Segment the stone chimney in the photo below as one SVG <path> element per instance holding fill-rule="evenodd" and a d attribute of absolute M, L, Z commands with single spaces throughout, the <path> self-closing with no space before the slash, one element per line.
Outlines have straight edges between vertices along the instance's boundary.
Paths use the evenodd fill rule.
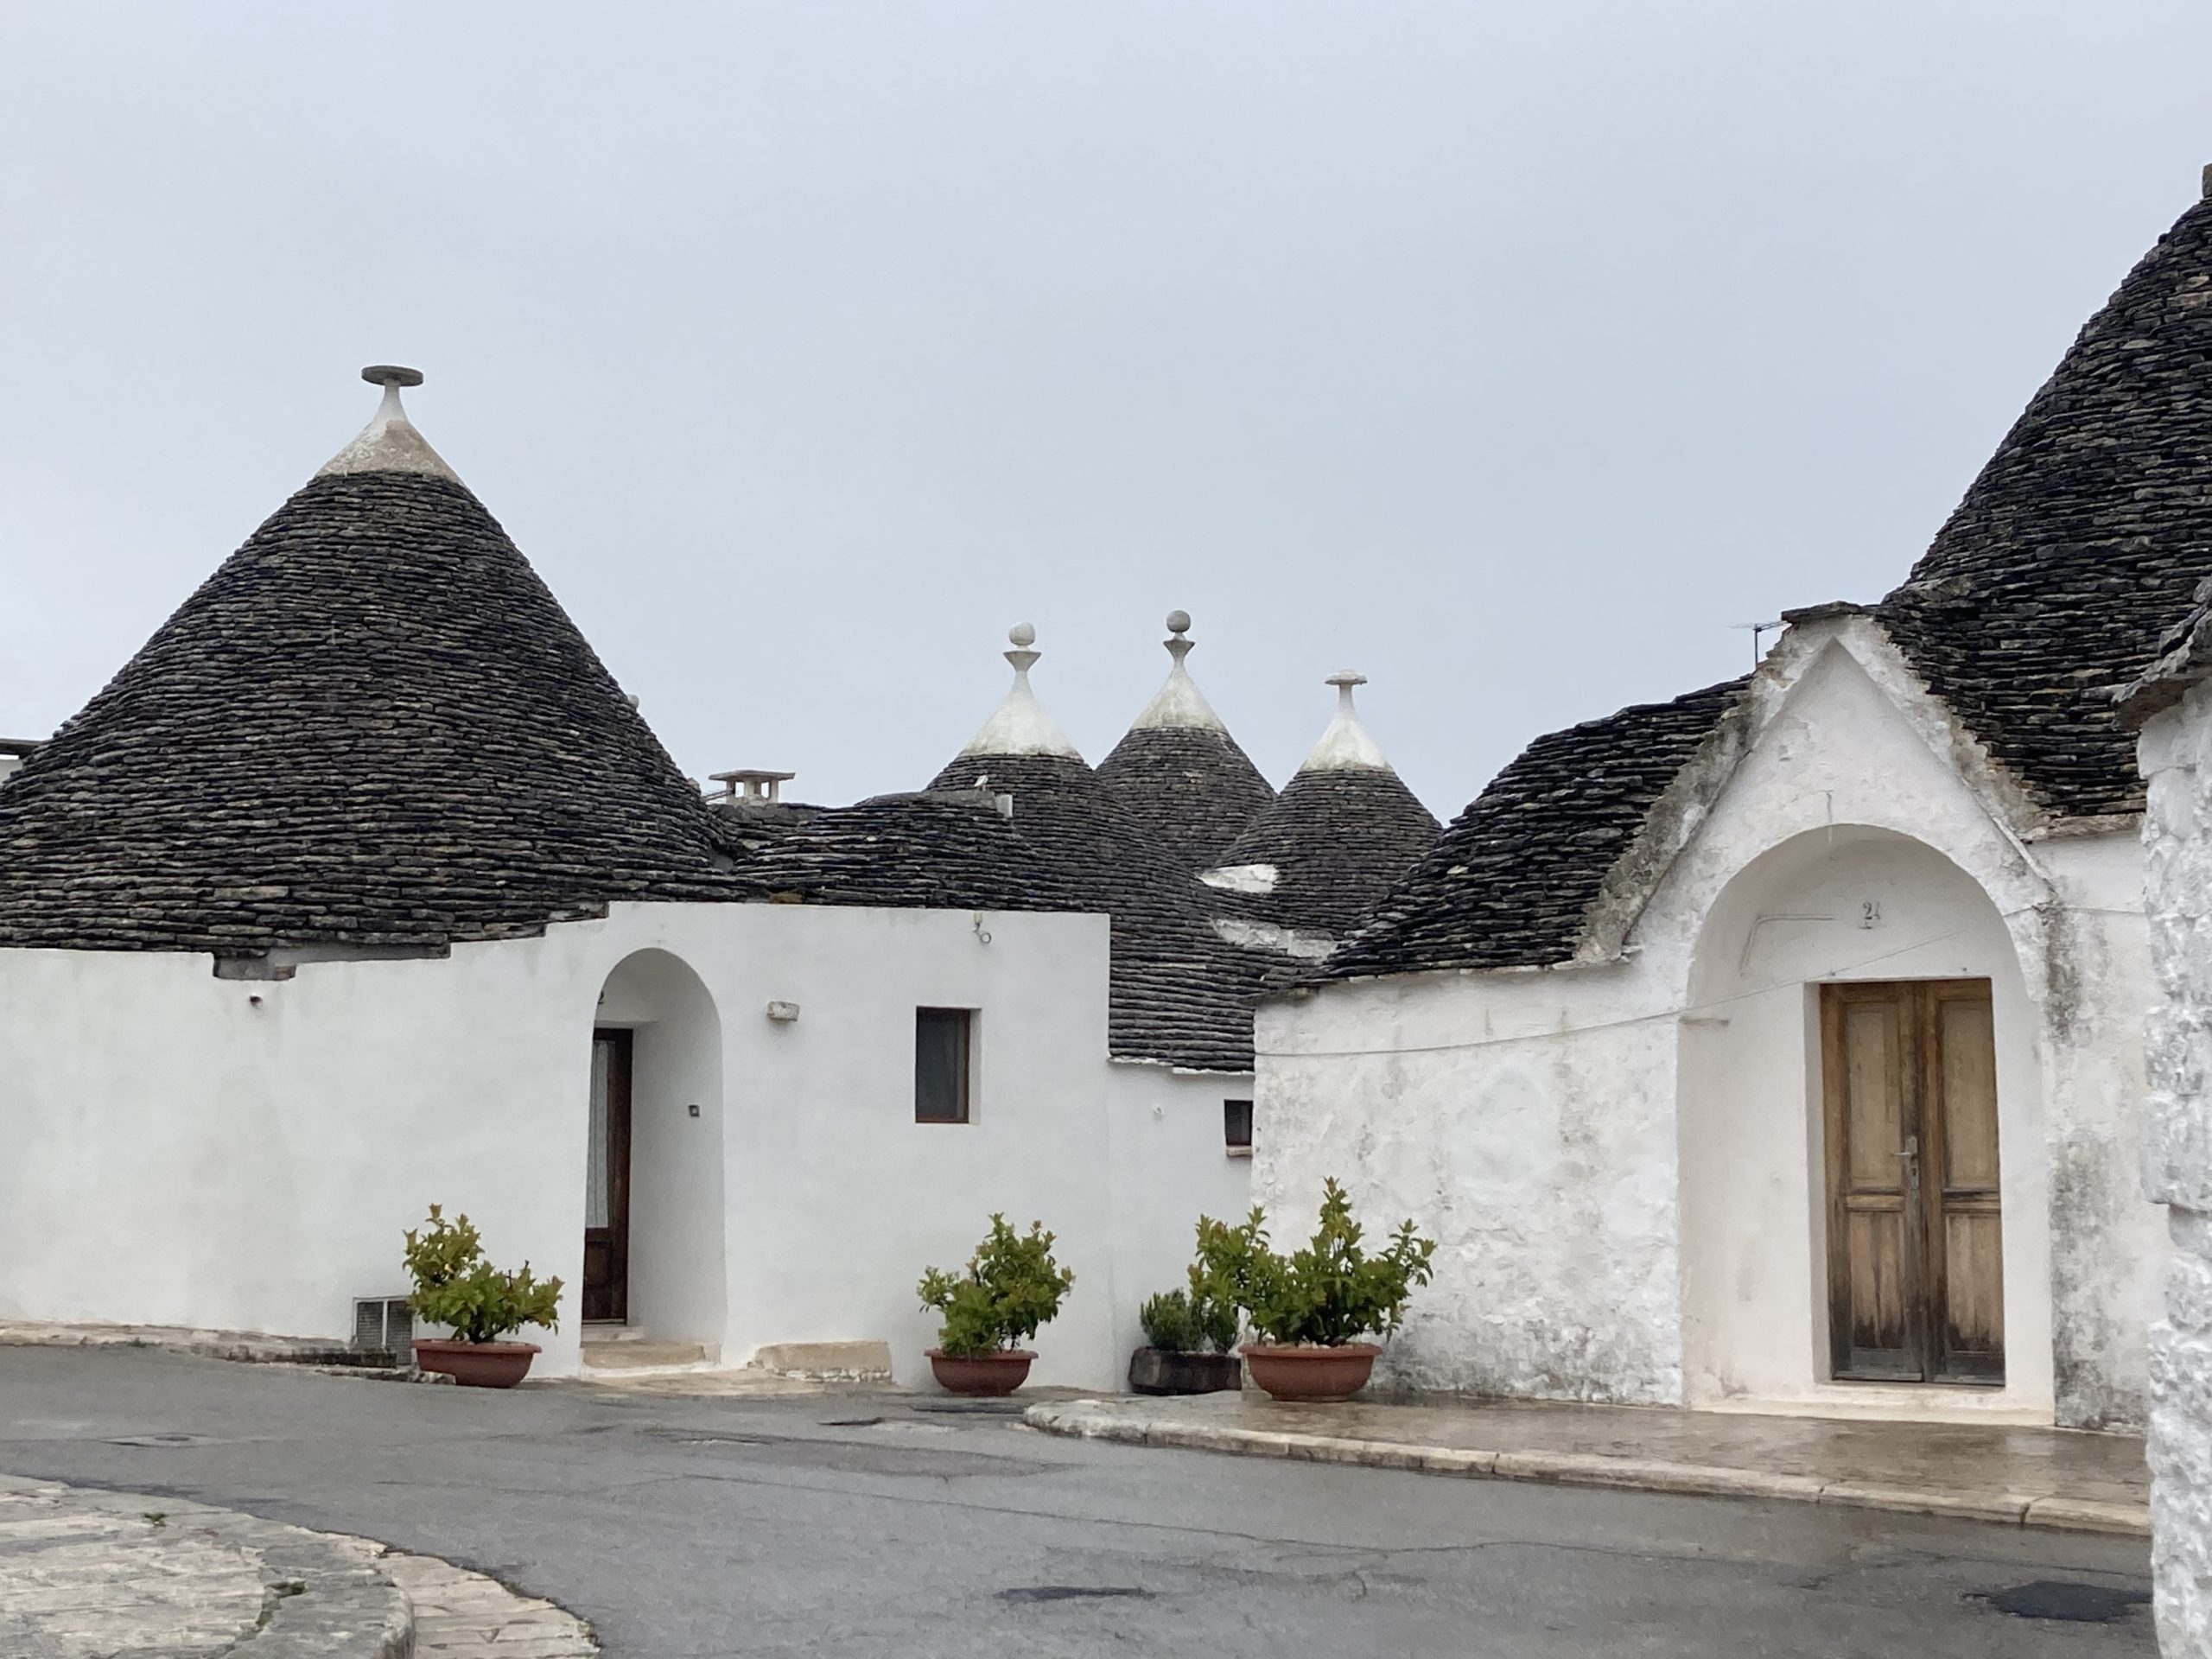
<path fill-rule="evenodd" d="M 715 798 L 721 801 L 774 804 L 779 802 L 781 785 L 795 778 L 796 772 L 755 769 L 736 769 L 710 775 L 710 780 L 723 786 L 721 794 Z"/>

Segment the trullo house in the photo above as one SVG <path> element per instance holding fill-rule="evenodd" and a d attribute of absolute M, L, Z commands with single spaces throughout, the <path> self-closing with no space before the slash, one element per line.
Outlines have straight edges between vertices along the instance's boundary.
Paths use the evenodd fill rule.
<path fill-rule="evenodd" d="M 1077 1291 L 1040 1341 L 1039 1381 L 1109 1387 L 1122 1372 L 1144 1296 L 1179 1281 L 1194 1217 L 1248 1203 L 1253 996 L 1291 961 L 1281 937 L 1328 927 L 1294 906 L 1262 926 L 1202 874 L 1275 798 L 1185 671 L 1188 618 L 1175 618 L 1171 679 L 1102 775 L 1090 768 L 1031 690 L 1034 633 L 1017 628 L 1007 699 L 925 788 L 828 810 L 780 799 L 781 773 L 734 771 L 720 799 L 689 781 L 501 527 L 403 411 L 413 370 L 374 368 L 384 401 L 371 425 L 268 518 L 50 742 L 7 744 L 0 830 L 0 1320 L 178 1326 L 338 1339 L 401 1287 L 398 1237 L 433 1199 L 471 1213 L 499 1255 L 568 1281 L 546 1371 L 635 1356 L 619 1339 L 645 1337 L 676 1362 L 740 1363 L 771 1344 L 886 1341 L 899 1378 L 917 1380 L 933 1328 L 912 1295 L 923 1264 L 960 1261 L 994 1209 L 1055 1227 Z M 1396 832 L 1351 850 L 1384 887 L 1421 851 Z"/>
<path fill-rule="evenodd" d="M 2088 1427 L 2141 1423 L 2167 1236 L 2137 1173 L 2144 1135 L 2142 1015 L 2154 998 L 2139 831 L 2145 794 L 2113 699 L 2212 572 L 2212 200 L 2189 209 L 2088 323 L 1903 582 L 1881 602 L 1802 608 L 1754 674 L 1538 737 L 1500 773 L 1305 986 L 1271 995 L 1258 1014 L 1259 1198 L 1298 1211 L 1335 1172 L 1378 1214 L 1421 1216 L 1440 1237 L 1436 1278 L 1386 1358 L 1398 1382 L 1498 1394 L 1805 1411 L 1995 1417 Z"/>

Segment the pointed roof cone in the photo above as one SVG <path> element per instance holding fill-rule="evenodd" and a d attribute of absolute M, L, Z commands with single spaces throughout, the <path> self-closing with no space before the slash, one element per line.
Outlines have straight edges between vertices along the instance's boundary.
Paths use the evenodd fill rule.
<path fill-rule="evenodd" d="M 437 953 L 456 940 L 512 937 L 625 898 L 721 897 L 729 889 L 709 842 L 705 806 L 523 556 L 397 408 L 397 389 L 422 377 L 382 366 L 366 372 L 387 393 L 371 427 L 254 532 L 0 793 L 0 945 L 186 950 L 251 956 L 300 946 L 372 947 Z"/>
<path fill-rule="evenodd" d="M 1027 681 L 1036 631 L 1025 623 L 1010 632 L 1014 683 L 997 712 L 919 796 L 883 798 L 826 815 L 772 849 L 745 874 L 829 902 L 878 905 L 924 902 L 940 907 L 1106 913 L 1111 919 L 1110 1052 L 1116 1058 L 1212 1071 L 1248 1072 L 1252 1066 L 1250 1003 L 1259 984 L 1249 965 L 1213 931 L 1209 896 L 1190 871 L 1173 863 L 1035 702 Z M 963 804 L 946 794 L 965 795 L 972 804 L 965 817 L 946 815 Z M 1008 796 L 1008 816 L 984 810 Z"/>
<path fill-rule="evenodd" d="M 1081 760 L 1080 753 L 1035 698 L 1028 679 L 1029 670 L 1041 658 L 1041 652 L 1033 649 L 1037 632 L 1032 625 L 1021 622 L 1009 631 L 1008 639 L 1014 648 L 1002 654 L 1014 670 L 1014 683 L 996 710 L 963 749 L 962 755 L 1055 755 Z"/>
<path fill-rule="evenodd" d="M 2212 194 L 2191 204 L 2083 327 L 1907 578 L 1875 613 L 1920 676 L 2038 804 L 2057 819 L 2139 813 L 2145 800 L 2133 736 L 2121 722 L 2107 689 L 2128 682 L 2152 657 L 2158 640 L 2190 614 L 2196 584 L 2212 573 Z"/>
<path fill-rule="evenodd" d="M 1236 741 L 1188 674 L 1185 659 L 1193 647 L 1189 614 L 1178 609 L 1166 617 L 1171 670 L 1163 686 L 1097 770 L 1123 806 L 1178 864 L 1195 874 L 1212 867 L 1261 810 L 1274 798 L 1274 791 Z"/>
<path fill-rule="evenodd" d="M 1247 829 L 1205 878 L 1209 883 L 1247 896 L 1266 918 L 1299 932 L 1338 938 L 1362 921 L 1433 843 L 1441 828 L 1437 820 L 1400 779 L 1358 717 L 1352 694 L 1365 677 L 1343 670 L 1325 681 L 1338 690 L 1338 708 L 1319 741 L 1287 786 Z"/>

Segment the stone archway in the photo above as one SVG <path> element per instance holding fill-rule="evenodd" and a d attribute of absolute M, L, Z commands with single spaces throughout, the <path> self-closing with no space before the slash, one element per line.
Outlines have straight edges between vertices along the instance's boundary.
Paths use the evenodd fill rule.
<path fill-rule="evenodd" d="M 1823 1067 L 1850 1068 L 1823 1057 L 1823 985 L 1828 1001 L 1878 1001 L 1891 987 L 1906 1008 L 1942 985 L 1982 997 L 1995 1104 L 1988 1158 L 1998 1166 L 1980 1238 L 2001 1238 L 2000 1363 L 1976 1380 L 2004 1384 L 1925 1402 L 1931 1411 L 1999 1403 L 2047 1412 L 2052 1398 L 2050 1248 L 2043 1105 L 2032 1008 L 2006 919 L 1980 885 L 1933 846 L 1886 829 L 1840 825 L 1799 834 L 1738 869 L 1707 912 L 1698 936 L 1679 1033 L 1678 1118 L 1685 1387 L 1691 1402 L 1837 1399 L 1868 1372 L 1836 1361 L 1851 1316 L 1834 1306 L 1866 1242 L 1831 1235 L 1831 1170 L 1840 1164 Z M 1963 1223 L 1918 1245 L 1939 1268 L 1971 1233 Z M 1901 1173 L 1897 1206 L 1941 1207 L 1952 1186 L 1908 1200 Z M 1990 1298 L 1999 1298 L 1997 1263 L 1982 1263 Z M 1827 1027 L 1833 1058 L 1839 1017 L 1831 1005 Z M 1908 1159 L 1918 1143 L 1901 1136 Z"/>
<path fill-rule="evenodd" d="M 650 948 L 626 957 L 607 976 L 594 1014 L 592 1125 L 585 1194 L 588 1294 L 599 1233 L 621 1222 L 617 1254 L 621 1295 L 594 1310 L 653 1341 L 699 1344 L 713 1357 L 727 1322 L 721 1030 L 713 998 L 696 974 L 677 956 Z"/>

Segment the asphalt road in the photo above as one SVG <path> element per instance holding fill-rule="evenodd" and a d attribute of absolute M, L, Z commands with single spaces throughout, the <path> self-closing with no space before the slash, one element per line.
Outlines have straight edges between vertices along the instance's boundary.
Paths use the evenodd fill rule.
<path fill-rule="evenodd" d="M 486 1571 L 588 1616 L 617 1659 L 702 1659 L 724 1655 L 936 1656 L 2005 1656 L 2150 1655 L 2145 1549 L 2141 1542 L 1797 1505 L 1575 1490 L 1070 1442 L 1028 1432 L 1010 1417 L 906 1395 L 762 1401 L 616 1395 L 572 1384 L 497 1393 L 343 1379 L 140 1351 L 0 1348 L 0 1471 L 198 1499 L 297 1524 L 365 1535 Z M 2003 1611 L 2024 1600 L 2072 1617 L 2056 1620 Z"/>

